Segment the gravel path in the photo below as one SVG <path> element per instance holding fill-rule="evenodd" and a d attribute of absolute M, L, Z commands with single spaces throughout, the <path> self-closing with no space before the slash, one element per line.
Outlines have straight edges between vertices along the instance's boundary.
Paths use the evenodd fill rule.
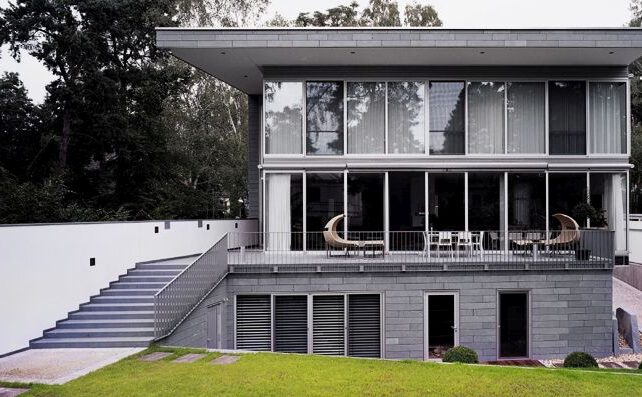
<path fill-rule="evenodd" d="M 619 307 L 636 314 L 638 318 L 638 326 L 642 328 L 642 291 L 639 290 L 626 283 L 615 278 L 613 278 L 613 311 Z"/>

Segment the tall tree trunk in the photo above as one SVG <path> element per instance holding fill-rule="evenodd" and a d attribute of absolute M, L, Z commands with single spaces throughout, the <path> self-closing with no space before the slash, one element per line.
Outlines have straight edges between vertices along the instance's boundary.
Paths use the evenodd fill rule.
<path fill-rule="evenodd" d="M 62 131 L 60 141 L 58 163 L 58 167 L 61 172 L 66 168 L 68 149 L 70 138 L 70 118 L 71 118 L 69 110 L 65 107 L 63 115 L 63 120 Z"/>

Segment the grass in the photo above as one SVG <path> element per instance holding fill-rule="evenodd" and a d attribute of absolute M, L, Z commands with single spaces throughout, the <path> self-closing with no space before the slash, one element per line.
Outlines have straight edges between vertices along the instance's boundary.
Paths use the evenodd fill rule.
<path fill-rule="evenodd" d="M 228 396 L 396 396 L 400 395 L 423 396 L 431 395 L 446 396 L 621 396 L 642 395 L 642 371 L 630 371 L 625 374 L 608 371 L 588 371 L 538 368 L 532 369 L 455 364 L 449 365 L 410 361 L 388 361 L 296 355 L 282 355 L 266 353 L 245 355 L 234 365 L 217 366 L 208 363 L 221 354 L 211 353 L 197 362 L 184 364 L 171 363 L 173 359 L 184 354 L 203 351 L 191 349 L 173 349 L 153 348 L 140 354 L 146 354 L 152 351 L 171 351 L 173 355 L 159 362 L 141 362 L 135 355 L 61 386 L 31 385 L 31 391 L 24 396 L 196 396 L 205 395 Z"/>

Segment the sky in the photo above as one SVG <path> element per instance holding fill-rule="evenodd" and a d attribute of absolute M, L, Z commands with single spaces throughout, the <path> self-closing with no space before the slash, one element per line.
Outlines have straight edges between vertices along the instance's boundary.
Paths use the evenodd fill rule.
<path fill-rule="evenodd" d="M 423 4 L 433 4 L 445 28 L 512 28 L 585 27 L 623 27 L 630 19 L 629 0 L 450 0 L 419 1 Z M 0 73 L 7 71 L 18 72 L 31 98 L 38 103 L 42 102 L 46 94 L 45 86 L 54 78 L 37 60 L 24 53 L 20 63 L 16 62 L 9 54 L 6 48 L 2 48 L 0 58 Z M 351 0 L 340 1 L 336 0 L 273 0 L 265 15 L 269 18 L 278 13 L 289 19 L 293 19 L 301 12 L 309 12 L 330 8 L 340 4 L 349 4 Z M 409 1 L 405 0 L 398 0 L 401 11 Z M 0 0 L 0 7 L 5 7 L 10 0 Z M 367 5 L 367 0 L 359 0 L 361 6 Z"/>

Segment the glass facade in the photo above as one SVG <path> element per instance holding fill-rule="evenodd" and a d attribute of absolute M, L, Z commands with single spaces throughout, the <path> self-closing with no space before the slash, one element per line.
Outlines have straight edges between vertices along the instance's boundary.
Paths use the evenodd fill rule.
<path fill-rule="evenodd" d="M 357 82 L 352 82 L 347 84 L 347 106 L 348 112 L 347 127 L 348 153 L 384 153 L 385 139 L 385 122 L 386 88 L 385 83 Z"/>
<path fill-rule="evenodd" d="M 581 155 L 586 153 L 586 83 L 583 81 L 569 81 L 561 82 L 549 82 L 549 154 L 572 155 Z"/>
<path fill-rule="evenodd" d="M 430 82 L 429 87 L 429 96 L 430 154 L 437 155 L 444 155 L 465 154 L 465 82 Z"/>
<path fill-rule="evenodd" d="M 265 93 L 265 150 L 267 154 L 301 154 L 302 150 L 303 116 L 303 84 L 300 82 L 266 82 L 264 87 Z"/>
<path fill-rule="evenodd" d="M 342 155 L 344 151 L 343 147 L 344 119 L 344 95 L 342 82 L 306 82 L 306 155 Z"/>
<path fill-rule="evenodd" d="M 496 82 L 468 82 L 468 152 L 472 154 L 497 154 L 504 153 L 504 127 L 505 119 L 504 115 L 505 103 L 505 84 Z"/>
<path fill-rule="evenodd" d="M 512 82 L 507 84 L 507 153 L 516 154 L 525 154 L 529 153 L 542 154 L 546 153 L 546 128 L 545 124 L 546 118 L 545 100 L 546 90 L 545 83 L 537 82 Z"/>
<path fill-rule="evenodd" d="M 425 138 L 426 84 L 419 82 L 391 82 L 387 84 L 388 96 L 388 129 L 389 143 L 388 147 L 389 153 L 398 154 L 413 154 L 425 152 Z"/>

